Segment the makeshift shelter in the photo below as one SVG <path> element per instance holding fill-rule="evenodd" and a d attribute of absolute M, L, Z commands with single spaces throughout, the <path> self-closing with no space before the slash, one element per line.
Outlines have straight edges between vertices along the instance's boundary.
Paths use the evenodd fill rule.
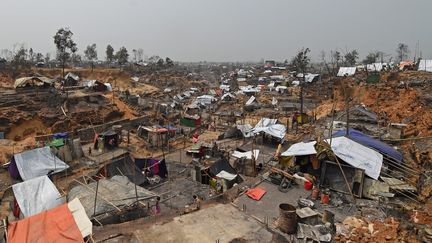
<path fill-rule="evenodd" d="M 86 185 L 77 185 L 70 190 L 68 194 L 68 201 L 71 201 L 76 198 L 80 200 L 88 217 L 92 217 L 94 215 L 98 215 L 111 212 L 130 205 L 136 202 L 136 198 L 135 187 L 137 191 L 138 200 L 147 200 L 156 197 L 157 195 L 150 191 L 138 186 L 136 187 L 126 176 L 115 176 L 111 178 L 101 179 L 98 182 L 98 194 L 96 202 L 96 208 L 94 208 L 97 182 L 92 182 Z"/>
<path fill-rule="evenodd" d="M 256 176 L 257 172 L 256 167 L 258 163 L 258 159 L 260 151 L 255 149 L 251 151 L 244 151 L 235 150 L 231 156 L 235 158 L 234 165 L 234 167 L 238 172 L 247 176 Z"/>
<path fill-rule="evenodd" d="M 170 138 L 174 136 L 177 130 L 174 126 L 151 126 L 153 127 L 145 126 L 139 126 L 136 132 L 140 135 L 138 136 L 145 138 L 148 143 L 152 146 L 159 147 L 167 146 Z"/>
<path fill-rule="evenodd" d="M 366 67 L 369 72 L 381 72 L 386 64 L 382 63 L 373 63 L 371 64 L 367 64 Z"/>
<path fill-rule="evenodd" d="M 60 159 L 54 155 L 48 146 L 45 147 L 31 150 L 16 154 L 12 158 L 8 169 L 10 176 L 15 179 L 30 180 L 30 179 L 45 175 L 51 175 L 65 170 L 70 167 Z"/>
<path fill-rule="evenodd" d="M 70 202 L 70 203 L 62 205 L 21 220 L 9 223 L 7 234 L 7 242 L 15 243 L 30 242 L 84 242 L 82 239 L 92 234 L 92 225 L 87 215 L 83 212 L 83 208 L 79 200 L 75 199 Z"/>
<path fill-rule="evenodd" d="M 423 71 L 432 72 L 432 60 L 426 60 L 422 59 L 424 60 L 420 60 L 418 68 L 418 71 Z"/>
<path fill-rule="evenodd" d="M 24 77 L 16 79 L 14 84 L 14 88 L 26 87 L 33 86 L 44 87 L 48 87 L 55 82 L 55 80 L 45 77 L 32 76 L 30 77 Z"/>
<path fill-rule="evenodd" d="M 281 156 L 297 156 L 312 155 L 317 153 L 316 149 L 315 148 L 316 141 L 314 141 L 305 143 L 304 142 L 296 143 L 290 146 L 286 151 L 281 154 Z"/>
<path fill-rule="evenodd" d="M 340 67 L 338 72 L 337 75 L 339 77 L 353 76 L 354 75 L 356 71 L 356 67 Z"/>
<path fill-rule="evenodd" d="M 104 146 L 105 147 L 109 149 L 117 148 L 121 141 L 120 136 L 117 132 L 111 129 L 109 130 L 108 130 L 99 134 L 98 133 L 98 137 L 102 139 Z"/>
<path fill-rule="evenodd" d="M 363 169 L 365 172 L 365 174 L 374 179 L 377 180 L 380 174 L 383 160 L 383 156 L 379 153 L 369 148 L 346 137 L 335 137 L 331 139 L 331 148 L 334 153 L 337 157 L 341 159 L 345 162 L 357 168 Z M 330 139 L 327 139 L 326 142 L 330 144 Z"/>
<path fill-rule="evenodd" d="M 64 78 L 64 86 L 74 86 L 78 85 L 79 80 L 79 76 L 73 73 L 70 72 L 66 74 Z"/>
<path fill-rule="evenodd" d="M 88 80 L 83 82 L 84 86 L 85 86 L 92 89 L 94 91 L 99 92 L 112 91 L 112 88 L 110 84 L 108 83 L 104 83 L 100 81 L 96 80 Z"/>
<path fill-rule="evenodd" d="M 211 95 L 201 95 L 203 96 L 198 96 L 195 101 L 195 103 L 203 105 L 207 105 L 211 104 L 215 101 L 218 100 Z"/>
<path fill-rule="evenodd" d="M 406 70 L 415 70 L 416 63 L 415 62 L 410 60 L 405 60 L 407 61 L 401 61 L 399 64 L 399 70 L 403 71 Z"/>
<path fill-rule="evenodd" d="M 180 124 L 185 126 L 192 127 L 199 127 L 201 124 L 201 120 L 200 116 L 196 115 L 192 116 L 185 114 L 180 120 Z"/>
<path fill-rule="evenodd" d="M 286 132 L 286 126 L 281 124 L 277 124 L 277 119 L 262 118 L 256 125 L 252 131 L 256 134 L 263 132 L 266 134 L 281 140 L 283 140 L 285 136 Z"/>
<path fill-rule="evenodd" d="M 24 217 L 28 217 L 32 216 L 41 212 L 58 206 L 64 203 L 64 200 L 55 186 L 50 179 L 46 176 L 41 176 L 13 185 L 12 187 L 14 194 L 16 200 L 20 210 Z"/>
<path fill-rule="evenodd" d="M 348 135 L 347 137 L 354 141 L 355 141 L 363 145 L 373 149 L 384 155 L 385 155 L 399 162 L 403 162 L 403 157 L 402 153 L 401 153 L 392 147 L 384 143 L 358 131 L 354 129 L 350 128 L 349 130 L 348 128 Z M 341 130 L 333 134 L 333 137 L 338 137 L 345 136 L 346 134 L 346 130 Z"/>

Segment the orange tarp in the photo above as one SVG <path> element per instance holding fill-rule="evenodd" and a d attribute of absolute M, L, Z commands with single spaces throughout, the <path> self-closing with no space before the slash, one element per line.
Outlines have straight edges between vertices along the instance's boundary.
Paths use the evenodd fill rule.
<path fill-rule="evenodd" d="M 256 187 L 258 188 L 250 189 L 246 192 L 246 196 L 247 195 L 251 198 L 258 201 L 263 197 L 266 192 L 264 189 L 260 188 Z"/>
<path fill-rule="evenodd" d="M 42 243 L 51 242 L 60 242 L 69 243 L 76 242 L 84 242 L 78 226 L 77 226 L 72 214 L 69 209 L 67 203 L 60 206 L 24 219 L 22 220 L 10 223 L 8 227 L 8 243 L 38 242 Z"/>

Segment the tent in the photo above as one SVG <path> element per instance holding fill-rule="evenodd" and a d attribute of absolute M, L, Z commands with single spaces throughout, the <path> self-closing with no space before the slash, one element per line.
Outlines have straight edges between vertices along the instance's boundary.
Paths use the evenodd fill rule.
<path fill-rule="evenodd" d="M 335 155 L 347 163 L 357 168 L 363 169 L 365 170 L 365 174 L 376 180 L 377 180 L 380 174 L 382 165 L 383 157 L 381 154 L 369 148 L 346 137 L 336 137 L 331 140 L 331 147 Z M 330 143 L 329 138 L 325 142 Z"/>
<path fill-rule="evenodd" d="M 316 149 L 315 148 L 316 141 L 311 141 L 313 142 L 308 142 L 306 143 L 302 142 L 293 144 L 289 149 L 281 154 L 281 156 L 287 156 L 285 157 L 292 156 L 297 156 L 312 155 L 317 153 Z"/>
<path fill-rule="evenodd" d="M 45 175 L 57 173 L 65 170 L 70 167 L 60 159 L 53 154 L 47 145 L 46 147 L 38 148 L 20 153 L 14 155 L 9 166 L 8 170 L 12 178 L 16 179 L 29 180 L 33 178 Z"/>
<path fill-rule="evenodd" d="M 404 161 L 403 160 L 403 155 L 395 149 L 388 145 L 378 140 L 371 138 L 371 137 L 364 134 L 359 131 L 350 128 L 348 131 L 348 137 L 353 140 L 363 145 L 371 148 L 379 152 L 400 162 Z M 333 134 L 333 137 L 338 137 L 343 136 L 346 134 L 346 130 L 342 130 Z"/>
<path fill-rule="evenodd" d="M 65 204 L 40 213 L 22 220 L 9 223 L 7 233 L 7 242 L 13 243 L 30 242 L 84 242 L 82 238 L 89 236 L 92 232 L 92 224 L 87 216 L 83 212 L 83 208 L 79 200 L 75 199 L 68 204 Z"/>
<path fill-rule="evenodd" d="M 50 179 L 46 176 L 43 176 L 35 178 L 13 185 L 12 187 L 16 200 L 24 217 L 28 217 L 37 214 L 41 212 L 58 206 L 64 203 L 64 199 L 62 199 L 60 193 Z"/>
<path fill-rule="evenodd" d="M 337 75 L 339 77 L 352 76 L 354 75 L 356 71 L 356 67 L 340 67 Z"/>
<path fill-rule="evenodd" d="M 432 60 L 420 60 L 419 66 L 418 67 L 418 71 L 423 71 L 432 72 Z"/>

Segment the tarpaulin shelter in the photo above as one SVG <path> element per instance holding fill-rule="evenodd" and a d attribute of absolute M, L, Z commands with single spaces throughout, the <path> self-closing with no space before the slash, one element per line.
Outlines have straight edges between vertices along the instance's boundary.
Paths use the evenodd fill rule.
<path fill-rule="evenodd" d="M 48 146 L 44 147 L 38 148 L 20 153 L 14 155 L 9 166 L 8 170 L 12 178 L 17 179 L 28 180 L 37 177 L 45 175 L 54 174 L 65 170 L 70 167 L 60 159 L 53 154 Z"/>
<path fill-rule="evenodd" d="M 340 67 L 338 72 L 337 75 L 339 77 L 352 76 L 354 75 L 356 71 L 356 67 Z"/>
<path fill-rule="evenodd" d="M 432 60 L 420 60 L 418 68 L 418 71 L 423 71 L 432 72 Z"/>
<path fill-rule="evenodd" d="M 33 77 L 24 77 L 16 79 L 14 84 L 14 88 L 30 86 L 48 86 L 52 84 L 55 80 L 45 77 L 31 76 Z"/>
<path fill-rule="evenodd" d="M 75 199 L 71 203 L 62 205 L 21 220 L 9 223 L 7 234 L 7 242 L 13 243 L 32 242 L 60 242 L 64 243 L 71 242 L 84 242 L 83 238 L 91 234 L 92 230 L 91 223 L 87 216 L 82 211 L 82 206 L 79 200 Z"/>
<path fill-rule="evenodd" d="M 373 149 L 377 151 L 382 154 L 401 162 L 403 161 L 403 157 L 402 153 L 401 153 L 392 147 L 384 143 L 358 131 L 354 129 L 350 128 L 348 131 L 348 138 L 349 138 L 363 145 Z M 346 130 L 341 130 L 333 134 L 333 137 L 338 137 L 347 135 L 346 134 Z"/>
<path fill-rule="evenodd" d="M 241 158 L 252 159 L 252 155 L 256 161 L 258 158 L 260 150 L 255 150 L 251 151 L 241 152 L 237 150 L 235 150 L 232 155 L 233 157 L 237 158 Z"/>
<path fill-rule="evenodd" d="M 376 180 L 377 180 L 380 174 L 383 160 L 383 156 L 379 153 L 365 146 L 346 137 L 336 137 L 331 139 L 331 148 L 335 155 L 347 163 L 357 168 L 363 169 L 365 170 L 365 174 Z M 325 142 L 330 143 L 329 138 Z"/>
<path fill-rule="evenodd" d="M 180 119 L 180 124 L 185 126 L 192 127 L 199 127 L 201 124 L 201 118 L 198 116 L 193 116 L 195 117 L 189 116 L 185 116 Z"/>
<path fill-rule="evenodd" d="M 296 143 L 290 146 L 286 151 L 281 154 L 281 156 L 297 156 L 312 155 L 317 153 L 316 149 L 315 148 L 316 141 L 314 141 L 305 143 L 304 142 Z"/>
<path fill-rule="evenodd" d="M 51 180 L 46 176 L 41 176 L 36 178 L 35 178 L 16 184 L 12 186 L 15 198 L 24 217 L 32 216 L 41 212 L 58 206 L 64 203 L 64 200 L 61 196 L 59 192 Z"/>
<path fill-rule="evenodd" d="M 279 139 L 284 139 L 286 132 L 286 126 L 281 124 L 277 124 L 277 119 L 262 118 L 256 125 L 253 130 L 254 133 L 257 134 L 261 132 L 263 132 Z"/>

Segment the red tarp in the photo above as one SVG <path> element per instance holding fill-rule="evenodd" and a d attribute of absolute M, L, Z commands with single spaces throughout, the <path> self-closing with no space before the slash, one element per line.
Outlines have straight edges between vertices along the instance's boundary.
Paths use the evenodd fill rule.
<path fill-rule="evenodd" d="M 84 242 L 80 231 L 66 203 L 60 206 L 24 219 L 16 222 L 11 222 L 8 227 L 8 243 L 39 242 L 64 242 L 68 243 L 77 242 Z"/>
<path fill-rule="evenodd" d="M 266 192 L 264 189 L 258 188 L 253 188 L 255 189 L 250 189 L 246 192 L 246 196 L 247 195 L 251 198 L 258 201 L 263 197 Z"/>

